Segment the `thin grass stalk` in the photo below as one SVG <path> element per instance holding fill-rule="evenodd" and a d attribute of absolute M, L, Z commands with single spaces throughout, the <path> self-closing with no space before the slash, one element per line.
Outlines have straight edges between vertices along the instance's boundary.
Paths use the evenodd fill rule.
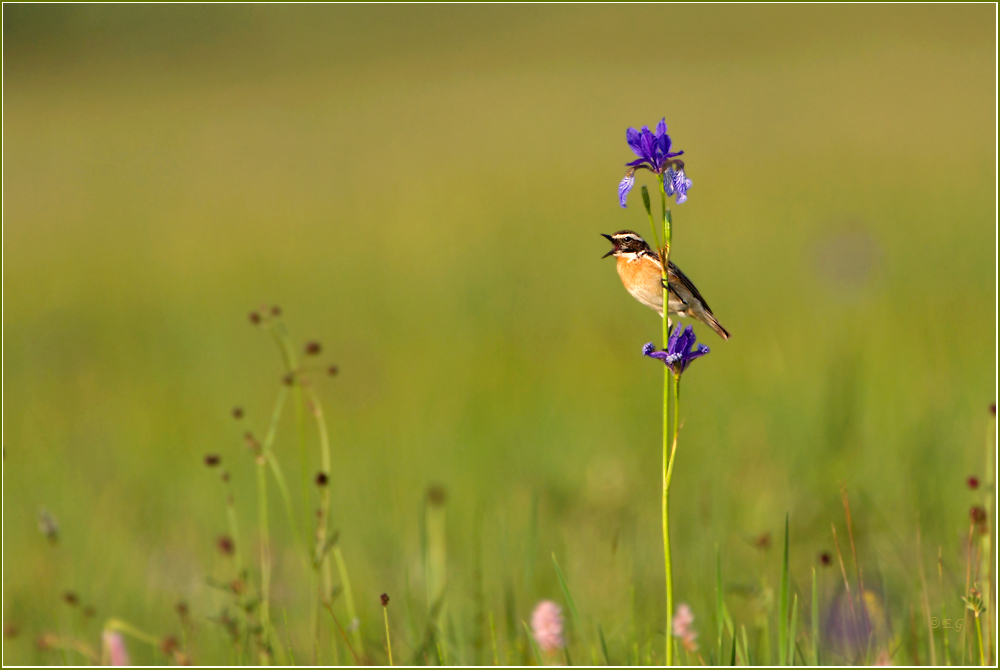
<path fill-rule="evenodd" d="M 812 661 L 814 665 L 820 665 L 820 650 L 819 639 L 820 635 L 819 616 L 818 582 L 816 568 L 812 568 L 812 600 L 811 605 L 812 655 Z"/>
<path fill-rule="evenodd" d="M 225 483 L 226 491 L 226 507 L 227 519 L 230 535 L 233 540 L 234 554 L 236 573 L 239 578 L 243 580 L 243 574 L 244 566 L 240 539 L 238 527 L 238 520 L 235 503 L 228 479 Z"/>
<path fill-rule="evenodd" d="M 659 249 L 661 248 L 659 238 L 651 211 L 650 201 L 648 189 L 644 184 L 641 188 L 642 199 L 646 210 L 653 235 L 653 241 L 656 243 L 654 248 Z"/>
<path fill-rule="evenodd" d="M 494 666 L 499 666 L 500 662 L 498 650 L 498 644 L 493 610 L 489 610 L 489 622 L 493 663 Z"/>
<path fill-rule="evenodd" d="M 352 636 L 360 654 L 364 655 L 364 645 L 359 626 L 360 621 L 357 615 L 349 576 L 340 546 L 338 544 L 333 547 L 332 552 L 343 590 L 346 608 L 351 619 L 350 624 L 353 628 Z M 308 387 L 309 401 L 317 426 L 320 438 L 321 461 L 322 471 L 329 476 L 332 466 L 332 459 L 327 426 L 320 401 L 313 389 Z M 321 488 L 321 517 L 322 539 L 318 534 L 317 539 L 322 549 L 327 539 L 330 502 L 330 493 L 328 485 Z M 322 564 L 322 577 L 327 598 L 332 592 L 332 580 L 329 557 L 329 553 L 324 553 Z"/>
<path fill-rule="evenodd" d="M 922 552 L 921 534 L 918 526 L 917 533 L 917 541 L 918 563 L 920 574 L 922 590 L 922 602 L 927 623 L 928 631 L 931 661 L 931 665 L 936 666 L 937 664 L 936 651 L 928 592 L 924 568 Z"/>
<path fill-rule="evenodd" d="M 994 576 L 995 526 L 992 522 L 994 518 L 995 496 L 995 466 L 994 461 L 995 447 L 996 419 L 994 413 L 987 431 L 984 486 L 985 496 L 984 507 L 986 511 L 986 518 L 989 525 L 988 532 L 983 534 L 982 540 L 985 550 L 983 554 L 984 568 L 983 572 L 986 580 L 984 591 L 987 595 L 985 600 L 987 620 L 987 660 L 990 664 L 994 664 L 994 633 L 996 598 Z"/>
<path fill-rule="evenodd" d="M 976 614 L 975 619 L 979 648 L 979 658 L 981 667 L 986 665 L 984 653 L 984 648 L 982 632 L 981 621 L 979 614 Z"/>
<path fill-rule="evenodd" d="M 666 646 L 667 650 L 666 659 L 666 665 L 673 665 L 673 639 L 672 632 L 673 610 L 673 582 L 670 546 L 669 517 L 669 493 L 677 447 L 679 406 L 679 376 L 670 376 L 669 367 L 665 381 L 665 399 L 668 395 L 673 397 L 673 424 L 671 444 L 668 455 L 667 442 L 665 438 L 663 455 L 664 463 L 664 477 L 662 505 L 663 515 L 664 550 L 665 559 L 667 608 Z M 665 428 L 667 424 L 668 415 L 665 402 Z"/>
<path fill-rule="evenodd" d="M 386 643 L 389 666 L 393 666 L 394 665 L 392 653 L 391 641 L 389 624 L 388 620 L 387 607 L 383 606 L 384 619 L 386 636 Z"/>
<path fill-rule="evenodd" d="M 857 614 L 854 606 L 854 602 L 845 566 L 836 531 L 835 524 L 831 523 L 832 532 L 839 563 L 850 608 L 852 619 L 852 626 L 857 627 Z"/>
<path fill-rule="evenodd" d="M 939 591 L 942 595 L 944 593 L 943 580 L 943 565 L 942 548 L 939 544 L 938 559 Z M 950 651 L 950 642 L 946 631 L 942 633 L 945 662 L 947 666 L 951 666 Z M 942 596 L 941 611 L 941 621 L 943 622 L 947 620 L 946 611 L 946 605 L 945 600 Z"/>
<path fill-rule="evenodd" d="M 721 660 L 723 649 L 723 636 L 724 620 L 723 609 L 724 605 L 722 589 L 721 557 L 719 549 L 717 544 L 716 549 L 716 611 L 717 633 L 717 657 Z M 735 637 L 733 641 L 735 643 Z"/>
<path fill-rule="evenodd" d="M 351 619 L 350 625 L 353 627 L 352 636 L 357 646 L 360 653 L 364 654 L 364 645 L 360 630 L 360 620 L 357 615 L 355 607 L 351 585 L 345 561 L 339 544 L 333 547 L 332 552 L 343 590 L 346 608 Z"/>
<path fill-rule="evenodd" d="M 316 535 L 316 546 L 318 551 L 322 552 L 320 561 L 321 567 L 324 598 L 332 598 L 332 577 L 329 556 L 326 546 L 329 530 L 330 504 L 330 489 L 328 480 L 327 485 L 320 486 L 320 503 Z M 316 422 L 320 440 L 321 464 L 321 473 L 329 477 L 332 467 L 332 463 L 328 432 L 321 405 L 317 396 L 313 389 L 309 387 L 308 392 L 309 404 Z M 353 618 L 353 613 L 349 613 Z"/>
<path fill-rule="evenodd" d="M 794 666 L 794 655 L 796 647 L 796 634 L 798 615 L 798 604 L 797 593 L 793 598 L 793 602 L 789 624 L 788 633 L 788 646 L 786 658 L 789 666 Z"/>
<path fill-rule="evenodd" d="M 872 630 L 866 599 L 866 590 L 864 585 L 862 569 L 858 560 L 853 532 L 852 518 L 848 496 L 846 481 L 841 481 L 841 495 L 844 508 L 849 540 L 858 584 L 859 598 L 863 624 L 866 630 Z"/>
<path fill-rule="evenodd" d="M 970 522 L 967 545 L 966 581 L 965 588 L 964 597 L 970 597 L 971 581 L 971 571 L 973 542 L 975 526 L 975 522 Z M 963 626 L 962 637 L 962 665 L 966 665 L 967 654 L 969 645 L 968 634 L 968 626 Z"/>
<path fill-rule="evenodd" d="M 270 587 L 272 567 L 271 562 L 267 495 L 266 460 L 263 456 L 258 456 L 256 461 L 258 504 L 258 517 L 260 541 L 261 585 L 261 595 L 260 616 L 265 649 L 261 649 L 260 660 L 262 664 L 269 664 L 267 649 L 269 645 L 271 624 L 270 619 Z"/>
<path fill-rule="evenodd" d="M 298 376 L 298 368 L 297 357 L 289 335 L 283 322 L 279 320 L 271 330 L 280 351 L 293 387 L 293 403 L 295 407 L 297 441 L 300 459 L 300 465 L 302 481 L 302 491 L 305 519 L 303 528 L 308 529 L 311 517 L 309 501 L 310 497 L 308 459 L 305 432 L 305 406 L 301 381 Z"/>
<path fill-rule="evenodd" d="M 260 614 L 263 633 L 267 648 L 261 655 L 261 662 L 265 663 L 269 660 L 270 644 L 278 642 L 272 638 L 273 627 L 270 621 L 270 587 L 272 567 L 270 549 L 266 468 L 267 464 L 267 455 L 271 452 L 281 414 L 287 397 L 287 387 L 282 386 L 279 391 L 268 428 L 260 452 L 256 457 L 258 498 L 258 520 L 260 532 L 261 552 L 261 605 Z"/>
<path fill-rule="evenodd" d="M 783 556 L 782 561 L 778 606 L 779 610 L 778 629 L 779 664 L 783 666 L 788 664 L 788 628 L 789 568 L 788 564 L 789 560 L 788 548 L 789 538 L 789 518 L 786 513 Z"/>

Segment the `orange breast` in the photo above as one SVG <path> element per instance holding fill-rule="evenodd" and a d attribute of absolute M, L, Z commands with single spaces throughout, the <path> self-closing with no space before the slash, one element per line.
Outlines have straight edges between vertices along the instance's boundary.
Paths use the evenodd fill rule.
<path fill-rule="evenodd" d="M 617 270 L 625 287 L 631 295 L 645 305 L 658 311 L 662 309 L 663 299 L 662 301 L 661 269 L 659 263 L 648 257 L 643 257 L 638 260 L 630 262 L 623 257 L 619 257 L 617 264 Z"/>

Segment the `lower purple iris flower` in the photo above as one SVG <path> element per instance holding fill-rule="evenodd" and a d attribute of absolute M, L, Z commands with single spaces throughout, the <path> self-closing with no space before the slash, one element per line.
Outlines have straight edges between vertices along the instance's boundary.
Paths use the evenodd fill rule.
<path fill-rule="evenodd" d="M 678 323 L 668 339 L 667 348 L 663 351 L 656 351 L 653 343 L 647 343 L 643 348 L 642 353 L 647 356 L 661 360 L 678 376 L 685 371 L 692 361 L 709 353 L 709 349 L 705 344 L 696 344 L 696 336 L 692 326 L 684 327 Z"/>

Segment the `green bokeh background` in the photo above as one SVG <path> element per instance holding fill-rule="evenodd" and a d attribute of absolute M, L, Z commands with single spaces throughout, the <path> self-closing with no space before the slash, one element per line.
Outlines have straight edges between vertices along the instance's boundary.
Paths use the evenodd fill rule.
<path fill-rule="evenodd" d="M 599 233 L 649 229 L 637 192 L 623 211 L 614 191 L 629 158 L 624 129 L 666 118 L 694 183 L 688 203 L 674 207 L 674 259 L 697 284 L 733 337 L 728 343 L 697 325 L 713 353 L 693 366 L 683 383 L 683 428 L 674 486 L 676 593 L 692 605 L 709 641 L 717 545 L 735 616 L 752 625 L 741 590 L 762 578 L 775 587 L 781 552 L 755 548 L 753 539 L 770 532 L 778 546 L 785 513 L 790 513 L 793 584 L 805 597 L 817 553 L 832 550 L 831 521 L 843 528 L 839 482 L 852 494 L 860 559 L 879 586 L 899 635 L 920 601 L 914 562 L 919 524 L 929 567 L 942 547 L 946 586 L 931 596 L 958 612 L 968 509 L 977 499 L 963 480 L 984 474 L 996 380 L 995 6 L 430 6 L 4 6 L 3 192 L 3 618 L 22 632 L 3 644 L 3 663 L 56 662 L 59 656 L 34 649 L 34 635 L 76 628 L 92 642 L 107 616 L 121 616 L 158 635 L 178 631 L 172 604 L 186 598 L 201 627 L 196 662 L 227 662 L 225 637 L 204 619 L 225 601 L 204 579 L 229 574 L 213 543 L 225 529 L 224 490 L 201 456 L 217 451 L 231 472 L 247 543 L 255 541 L 253 466 L 229 409 L 244 406 L 249 424 L 262 431 L 283 372 L 270 338 L 248 325 L 246 314 L 262 303 L 280 305 L 297 340 L 318 339 L 341 375 L 315 378 L 334 435 L 333 507 L 369 647 L 380 654 L 380 593 L 413 594 L 417 615 L 395 609 L 402 658 L 423 610 L 419 534 L 423 494 L 431 482 L 447 487 L 449 603 L 470 640 L 480 553 L 483 594 L 503 629 L 504 591 L 512 591 L 519 621 L 540 597 L 562 599 L 549 556 L 557 553 L 586 623 L 603 627 L 617 650 L 631 625 L 659 652 L 664 634 L 659 494 L 661 368 L 638 354 L 660 332 L 657 318 L 623 291 Z M 279 507 L 274 507 L 277 608 L 287 608 L 294 644 L 305 649 L 308 590 Z M 300 468 L 288 413 L 276 447 L 295 483 Z M 62 541 L 51 547 L 36 529 L 40 507 L 59 519 Z M 99 612 L 88 622 L 59 600 L 69 588 Z M 825 599 L 835 592 L 835 573 L 820 573 Z M 135 645 L 133 661 L 163 660 Z M 458 660 L 480 660 L 468 645 Z"/>

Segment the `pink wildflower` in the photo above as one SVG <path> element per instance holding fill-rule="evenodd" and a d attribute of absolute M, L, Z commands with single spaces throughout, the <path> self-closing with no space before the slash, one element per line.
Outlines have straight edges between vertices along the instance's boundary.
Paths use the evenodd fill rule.
<path fill-rule="evenodd" d="M 698 645 L 696 641 L 698 635 L 693 626 L 694 616 L 692 611 L 687 604 L 681 603 L 678 607 L 673 619 L 672 631 L 674 636 L 680 639 L 684 647 L 689 653 L 695 653 L 698 649 Z"/>
<path fill-rule="evenodd" d="M 540 649 L 547 653 L 551 653 L 566 646 L 563 636 L 563 619 L 561 609 L 554 601 L 544 600 L 537 604 L 532 615 L 531 625 L 535 639 Z"/>
<path fill-rule="evenodd" d="M 102 640 L 105 648 L 105 653 L 110 660 L 110 664 L 114 666 L 130 666 L 130 659 L 125 644 L 124 639 L 120 633 L 116 631 L 105 631 L 102 636 Z"/>

